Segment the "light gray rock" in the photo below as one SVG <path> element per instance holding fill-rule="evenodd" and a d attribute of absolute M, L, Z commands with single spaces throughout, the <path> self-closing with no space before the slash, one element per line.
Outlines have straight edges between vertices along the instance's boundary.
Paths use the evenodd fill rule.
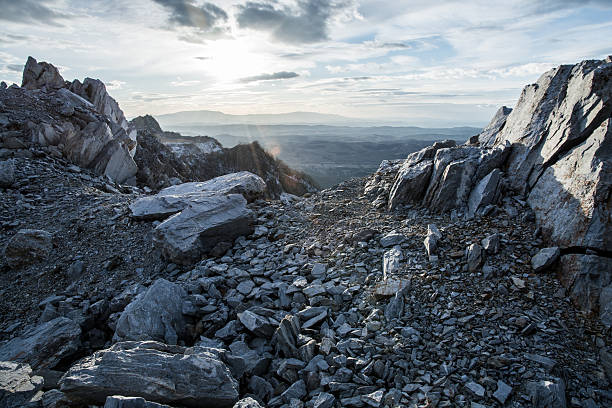
<path fill-rule="evenodd" d="M 64 393 L 56 389 L 53 389 L 46 392 L 42 395 L 42 408 L 64 408 L 69 406 L 69 401 L 66 397 Z M 46 380 L 44 385 L 47 386 Z"/>
<path fill-rule="evenodd" d="M 131 397 L 117 396 L 108 396 L 104 405 L 104 408 L 171 408 L 170 406 L 147 401 L 143 398 L 139 397 Z"/>
<path fill-rule="evenodd" d="M 313 408 L 332 408 L 334 404 L 335 400 L 335 397 L 331 394 L 324 392 L 322 392 L 318 394 L 318 395 L 314 400 Z"/>
<path fill-rule="evenodd" d="M 500 380 L 498 380 L 497 383 L 497 390 L 493 393 L 493 397 L 500 402 L 503 406 L 505 402 L 510 395 L 512 391 L 512 387 Z"/>
<path fill-rule="evenodd" d="M 435 224 L 428 224 L 428 230 L 427 235 L 424 241 L 424 245 L 428 256 L 432 256 L 437 254 L 438 250 L 438 241 L 443 238 L 441 233 Z"/>
<path fill-rule="evenodd" d="M 216 195 L 204 198 L 196 204 L 191 204 L 181 212 L 172 216 L 155 228 L 153 240 L 166 259 L 178 264 L 190 264 L 198 261 L 219 242 L 232 241 L 239 236 L 246 236 L 253 232 L 254 215 L 246 206 L 246 201 L 242 195 L 234 194 L 227 195 Z"/>
<path fill-rule="evenodd" d="M 29 90 L 38 89 L 45 87 L 50 90 L 53 89 L 58 89 L 64 87 L 66 83 L 57 69 L 57 68 L 50 64 L 45 62 L 38 63 L 37 60 L 30 56 L 25 65 L 23 74 L 22 87 Z"/>
<path fill-rule="evenodd" d="M 384 248 L 388 248 L 400 244 L 406 240 L 406 236 L 400 233 L 395 232 L 397 231 L 393 231 L 385 235 L 380 239 L 380 243 Z"/>
<path fill-rule="evenodd" d="M 92 355 L 81 360 L 70 368 L 60 382 L 62 391 L 75 403 L 95 405 L 103 405 L 107 397 L 115 395 L 128 395 L 163 404 L 191 407 L 231 407 L 238 399 L 238 384 L 231 376 L 229 369 L 213 354 L 198 350 L 152 342 L 122 342 L 114 345 L 110 348 L 96 352 Z"/>
<path fill-rule="evenodd" d="M 21 407 L 33 401 L 39 401 L 42 397 L 43 378 L 38 376 L 32 376 L 32 369 L 26 364 L 4 361 L 0 361 L 0 408 L 8 408 Z"/>
<path fill-rule="evenodd" d="M 561 378 L 554 381 L 545 380 L 537 382 L 528 383 L 526 387 L 531 399 L 532 406 L 535 408 L 566 408 L 565 387 L 565 383 Z"/>
<path fill-rule="evenodd" d="M 25 229 L 20 229 L 9 241 L 4 252 L 7 264 L 13 268 L 30 265 L 45 259 L 50 253 L 53 247 L 52 236 L 50 233 L 43 230 Z"/>
<path fill-rule="evenodd" d="M 383 257 L 383 279 L 386 280 L 399 270 L 402 257 L 402 251 L 398 248 L 394 248 L 384 252 Z"/>
<path fill-rule="evenodd" d="M 117 322 L 115 333 L 113 337 L 113 341 L 140 340 L 151 340 L 163 342 L 176 345 L 180 336 L 185 334 L 185 322 L 182 312 L 182 306 L 183 300 L 186 296 L 186 292 L 178 285 L 163 279 L 158 279 L 143 293 L 137 296 L 125 309 Z"/>
<path fill-rule="evenodd" d="M 512 111 L 512 109 L 505 106 L 501 106 L 498 110 L 487 126 L 483 130 L 478 136 L 478 141 L 481 146 L 488 146 L 493 144 L 497 135 L 503 128 L 506 122 L 508 116 Z"/>
<path fill-rule="evenodd" d="M 35 369 L 40 369 L 44 368 L 51 369 L 55 368 L 63 359 L 73 356 L 78 350 L 81 344 L 80 340 L 81 330 L 80 326 L 72 320 L 64 317 L 58 317 L 26 332 L 24 335 L 11 340 L 0 348 L 0 361 L 10 361 L 26 363 Z"/>
<path fill-rule="evenodd" d="M 468 382 L 465 386 L 467 389 L 475 395 L 479 397 L 483 397 L 485 394 L 485 388 L 481 385 L 477 383 L 472 381 L 473 382 Z"/>
<path fill-rule="evenodd" d="M 254 399 L 250 397 L 249 397 L 242 399 L 236 403 L 233 407 L 234 408 L 262 408 L 262 406 Z"/>
<path fill-rule="evenodd" d="M 0 163 L 0 188 L 10 188 L 14 184 L 15 180 L 15 165 L 13 160 L 2 160 Z"/>
<path fill-rule="evenodd" d="M 263 197 L 266 189 L 266 184 L 262 178 L 252 173 L 245 171 L 220 176 L 204 182 L 194 182 L 184 183 L 168 187 L 162 190 L 158 193 L 159 196 L 172 195 L 181 195 L 205 192 L 212 192 L 225 195 L 232 194 L 242 194 L 249 203 Z"/>
<path fill-rule="evenodd" d="M 168 194 L 164 195 L 157 195 L 147 196 L 139 199 L 130 204 L 130 209 L 132 218 L 142 220 L 162 220 L 180 212 L 191 204 L 197 205 L 202 203 L 206 203 L 209 198 L 215 195 L 215 193 L 209 192 L 200 192 L 196 193 L 182 194 L 172 195 Z"/>
<path fill-rule="evenodd" d="M 77 80 L 73 81 L 69 89 L 73 93 L 82 97 L 92 103 L 98 112 L 109 118 L 111 122 L 115 123 L 125 131 L 128 132 L 129 126 L 123 112 L 116 101 L 109 95 L 103 82 L 97 79 L 87 78 L 82 83 Z"/>
<path fill-rule="evenodd" d="M 532 257 L 531 262 L 532 267 L 535 272 L 540 272 L 545 270 L 554 264 L 559 259 L 560 255 L 560 249 L 557 247 L 542 248 L 536 255 Z"/>
<path fill-rule="evenodd" d="M 498 186 L 502 176 L 502 172 L 498 169 L 494 169 L 477 183 L 470 193 L 468 200 L 468 214 L 472 216 L 476 214 L 478 210 L 496 202 L 499 195 Z"/>
<path fill-rule="evenodd" d="M 495 233 L 483 239 L 481 242 L 483 249 L 489 254 L 496 254 L 500 251 L 501 241 L 500 234 L 496 233 Z"/>

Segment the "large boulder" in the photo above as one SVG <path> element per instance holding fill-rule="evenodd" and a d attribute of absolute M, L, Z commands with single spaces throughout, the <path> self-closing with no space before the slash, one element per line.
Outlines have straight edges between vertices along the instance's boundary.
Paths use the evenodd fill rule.
<path fill-rule="evenodd" d="M 183 301 L 187 293 L 178 285 L 163 279 L 157 279 L 147 291 L 137 296 L 125 309 L 117 322 L 113 341 L 138 340 L 151 340 L 164 342 L 168 344 L 177 344 L 179 337 L 184 334 L 186 323 L 181 311 Z"/>
<path fill-rule="evenodd" d="M 211 197 L 216 195 L 216 193 L 208 192 L 199 192 L 197 193 L 170 195 L 153 195 L 143 197 L 135 201 L 129 206 L 132 218 L 140 220 L 162 220 L 182 211 L 191 204 L 198 205 L 206 202 Z"/>
<path fill-rule="evenodd" d="M 146 400 L 164 404 L 198 408 L 215 407 L 231 407 L 238 399 L 238 384 L 231 376 L 229 369 L 216 356 L 202 349 L 172 346 L 156 342 L 121 342 L 108 349 L 99 351 L 73 365 L 60 381 L 61 389 L 74 403 L 97 405 L 103 405 L 108 396 L 119 395 L 140 397 Z"/>
<path fill-rule="evenodd" d="M 74 321 L 64 317 L 58 317 L 30 330 L 23 335 L 11 340 L 0 348 L 0 360 L 26 363 L 35 369 L 52 369 L 65 360 L 74 356 L 78 351 L 81 344 L 80 340 L 81 330 L 79 325 Z"/>
<path fill-rule="evenodd" d="M 211 192 L 219 194 L 242 194 L 249 203 L 259 198 L 263 197 L 266 189 L 266 184 L 262 178 L 254 174 L 247 171 L 240 172 L 223 175 L 204 182 L 194 182 L 184 183 L 168 187 L 159 192 L 157 196 L 169 196 L 184 195 L 205 192 Z"/>
<path fill-rule="evenodd" d="M 129 129 L 129 124 L 118 104 L 108 93 L 103 82 L 98 79 L 86 78 L 82 83 L 76 79 L 70 86 L 70 91 L 90 101 L 96 108 L 98 112 L 108 117 L 112 122 L 117 124 L 127 132 Z"/>
<path fill-rule="evenodd" d="M 53 235 L 43 230 L 25 229 L 21 229 L 10 239 L 4 251 L 7 264 L 13 268 L 30 265 L 45 259 L 49 254 L 53 247 Z"/>
<path fill-rule="evenodd" d="M 45 62 L 38 63 L 31 55 L 28 59 L 24 68 L 22 83 L 22 87 L 29 90 L 38 89 L 45 87 L 48 89 L 57 89 L 65 87 L 66 83 L 59 72 L 57 68 L 50 64 Z"/>
<path fill-rule="evenodd" d="M 39 401 L 42 397 L 43 378 L 39 376 L 32 376 L 32 369 L 27 364 L 13 363 L 15 362 L 0 361 L 0 408 L 10 408 L 27 406 L 31 402 Z"/>
<path fill-rule="evenodd" d="M 235 194 L 215 195 L 204 198 L 197 203 L 192 203 L 180 213 L 174 215 L 156 227 L 154 231 L 154 242 L 161 250 L 163 257 L 177 264 L 190 264 L 198 261 L 218 243 L 232 241 L 239 236 L 250 235 L 254 230 L 253 226 L 254 218 L 253 212 L 246 207 L 246 199 L 241 195 Z"/>

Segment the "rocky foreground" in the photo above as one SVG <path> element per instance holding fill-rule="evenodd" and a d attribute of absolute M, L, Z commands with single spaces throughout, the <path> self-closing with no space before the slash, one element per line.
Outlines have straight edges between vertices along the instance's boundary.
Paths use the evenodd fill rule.
<path fill-rule="evenodd" d="M 57 78 L 56 70 L 34 61 L 27 64 L 23 86 L 0 90 L 1 109 L 0 214 L 2 257 L 0 287 L 0 407 L 313 407 L 604 407 L 612 405 L 612 340 L 608 298 L 612 277 L 609 246 L 611 61 L 590 61 L 554 70 L 526 89 L 515 110 L 501 109 L 488 128 L 464 146 L 442 141 L 395 163 L 385 162 L 371 178 L 355 179 L 305 198 L 270 190 L 270 181 L 245 170 L 205 180 L 168 181 L 174 172 L 188 179 L 172 150 L 146 132 L 130 137 L 135 125 L 120 119 L 102 84 L 94 94 Z M 129 185 L 143 168 L 137 149 L 150 138 L 148 169 L 164 169 L 161 186 Z M 89 134 L 88 127 L 102 129 L 104 136 Z M 57 101 L 79 102 L 71 110 Z M 95 93 L 107 102 L 97 108 Z"/>

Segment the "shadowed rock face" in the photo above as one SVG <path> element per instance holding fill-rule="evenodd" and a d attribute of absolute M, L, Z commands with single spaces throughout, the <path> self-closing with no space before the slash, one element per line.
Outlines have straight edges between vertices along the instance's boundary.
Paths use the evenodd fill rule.
<path fill-rule="evenodd" d="M 408 157 L 400 168 L 390 189 L 379 189 L 388 195 L 388 206 L 392 209 L 402 204 L 420 204 L 436 212 L 444 212 L 457 209 L 473 216 L 491 211 L 500 197 L 510 194 L 518 195 L 527 201 L 534 212 L 543 236 L 548 243 L 559 247 L 567 254 L 593 251 L 593 256 L 609 258 L 612 250 L 612 62 L 610 58 L 600 61 L 584 61 L 575 65 L 564 65 L 543 74 L 537 82 L 525 87 L 514 109 L 502 107 L 481 134 L 470 139 L 468 145 L 439 149 L 427 148 Z M 597 310 L 600 292 L 612 283 L 612 270 L 608 267 L 601 268 L 594 278 L 590 262 L 579 262 L 579 257 L 564 257 L 561 261 L 564 271 L 572 271 L 571 278 L 563 279 L 572 288 L 571 295 L 576 302 L 588 310 Z M 436 154 L 429 160 L 425 156 L 434 149 Z M 600 305 L 602 310 L 608 310 L 611 305 Z M 598 264 L 609 265 L 603 258 Z M 370 184 L 369 191 L 375 190 Z"/>

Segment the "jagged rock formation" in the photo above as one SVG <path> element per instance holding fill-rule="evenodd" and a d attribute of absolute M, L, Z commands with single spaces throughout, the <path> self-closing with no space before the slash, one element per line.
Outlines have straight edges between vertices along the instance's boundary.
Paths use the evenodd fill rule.
<path fill-rule="evenodd" d="M 163 132 L 155 118 L 148 116 L 134 118 L 131 123 L 139 130 L 138 139 L 139 146 L 136 152 L 135 159 L 139 169 L 137 179 L 139 183 L 156 190 L 178 182 L 205 181 L 225 174 L 246 171 L 259 175 L 267 186 L 266 198 L 279 198 L 281 193 L 285 192 L 299 196 L 318 190 L 315 182 L 308 176 L 292 169 L 282 162 L 273 158 L 256 142 L 231 148 L 224 148 L 213 138 L 202 136 L 188 138 L 172 132 Z M 190 140 L 191 144 L 184 141 Z"/>
<path fill-rule="evenodd" d="M 375 178 L 365 192 L 375 199 L 376 206 L 387 201 L 391 210 L 402 204 L 422 205 L 434 211 L 444 212 L 456 209 L 472 217 L 491 213 L 502 196 L 516 195 L 528 203 L 547 242 L 561 248 L 561 278 L 566 284 L 574 301 L 587 311 L 610 310 L 609 298 L 601 299 L 612 283 L 612 94 L 612 58 L 602 61 L 587 61 L 574 65 L 564 65 L 547 72 L 534 84 L 525 87 L 515 109 L 500 108 L 489 125 L 466 145 L 454 147 L 435 145 L 408 156 L 396 173 L 392 188 L 375 187 Z"/>

